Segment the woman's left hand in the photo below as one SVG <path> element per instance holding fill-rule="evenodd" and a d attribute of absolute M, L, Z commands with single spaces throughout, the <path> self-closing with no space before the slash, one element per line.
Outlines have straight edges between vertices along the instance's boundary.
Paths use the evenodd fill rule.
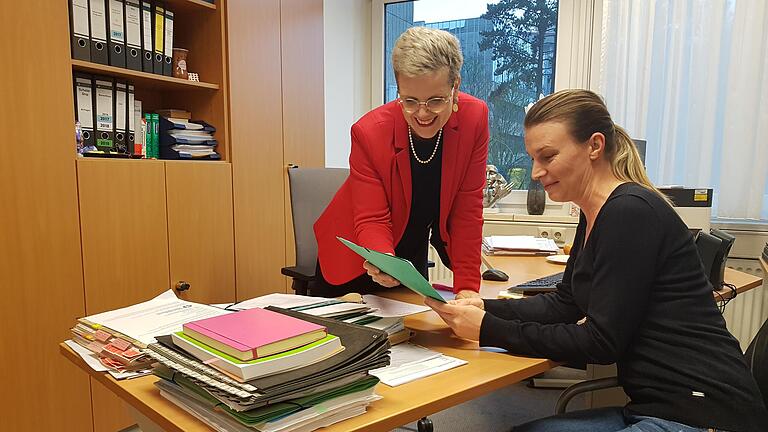
<path fill-rule="evenodd" d="M 425 298 L 425 304 L 434 310 L 459 337 L 475 341 L 479 340 L 481 324 L 485 314 L 484 310 L 474 306 L 449 304 L 439 302 L 430 298 Z"/>
<path fill-rule="evenodd" d="M 455 295 L 455 299 L 474 298 L 480 298 L 480 294 L 478 292 L 471 290 L 461 290 Z"/>

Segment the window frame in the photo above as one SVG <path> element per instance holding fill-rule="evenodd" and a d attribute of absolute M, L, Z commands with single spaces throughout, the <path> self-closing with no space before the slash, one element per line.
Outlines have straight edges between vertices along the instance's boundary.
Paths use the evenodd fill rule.
<path fill-rule="evenodd" d="M 555 91 L 567 88 L 582 88 L 597 91 L 599 86 L 599 73 L 602 24 L 602 0 L 560 0 L 558 7 L 558 26 L 556 46 Z M 384 69 L 385 61 L 384 12 L 386 4 L 402 2 L 404 0 L 371 0 L 371 110 L 384 103 Z M 497 203 L 504 213 L 504 206 L 511 207 L 525 201 L 525 191 L 514 191 Z"/>

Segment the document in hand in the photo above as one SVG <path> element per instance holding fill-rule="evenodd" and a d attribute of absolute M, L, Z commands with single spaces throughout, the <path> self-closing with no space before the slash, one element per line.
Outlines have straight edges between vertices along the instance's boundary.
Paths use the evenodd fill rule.
<path fill-rule="evenodd" d="M 410 261 L 402 258 L 386 254 L 363 247 L 340 237 L 336 237 L 339 241 L 383 271 L 399 281 L 405 286 L 417 293 L 423 296 L 445 303 L 443 298 L 422 275 L 413 265 Z"/>

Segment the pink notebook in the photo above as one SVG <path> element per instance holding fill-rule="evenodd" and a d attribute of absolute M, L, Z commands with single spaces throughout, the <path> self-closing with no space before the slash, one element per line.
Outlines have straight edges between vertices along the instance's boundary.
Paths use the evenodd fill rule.
<path fill-rule="evenodd" d="M 183 333 L 199 341 L 244 361 L 267 356 L 290 350 L 320 340 L 326 336 L 326 327 L 268 310 L 257 308 L 195 321 L 183 325 Z"/>

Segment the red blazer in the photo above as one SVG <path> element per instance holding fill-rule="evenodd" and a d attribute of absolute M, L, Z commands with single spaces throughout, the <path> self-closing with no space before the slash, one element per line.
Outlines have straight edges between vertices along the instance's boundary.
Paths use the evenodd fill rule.
<path fill-rule="evenodd" d="M 351 127 L 350 175 L 314 225 L 318 248 L 318 257 L 323 275 L 328 282 L 335 285 L 343 284 L 364 273 L 363 259 L 337 240 L 336 236 L 344 237 L 363 246 L 385 253 L 394 253 L 394 248 L 403 236 L 409 218 L 411 206 L 411 190 L 410 150 L 406 120 L 398 103 L 394 101 L 372 110 Z M 458 112 L 453 112 L 444 128 L 441 143 L 443 147 L 439 229 L 451 262 L 454 278 L 454 291 L 465 290 L 480 291 L 480 256 L 482 236 L 482 192 L 486 181 L 485 174 L 489 138 L 487 105 L 483 101 L 460 92 Z"/>

